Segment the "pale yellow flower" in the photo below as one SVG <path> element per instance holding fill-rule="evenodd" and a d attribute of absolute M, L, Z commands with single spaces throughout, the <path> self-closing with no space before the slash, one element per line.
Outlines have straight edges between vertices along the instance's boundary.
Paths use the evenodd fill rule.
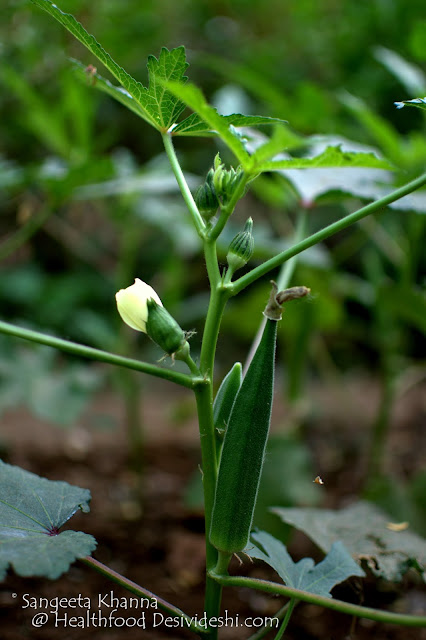
<path fill-rule="evenodd" d="M 119 290 L 116 294 L 116 300 L 118 312 L 125 323 L 135 330 L 146 333 L 146 324 L 148 317 L 148 312 L 147 301 L 151 299 L 155 301 L 158 305 L 163 306 L 161 301 L 157 293 L 152 287 L 136 277 L 134 284 L 124 289 Z"/>

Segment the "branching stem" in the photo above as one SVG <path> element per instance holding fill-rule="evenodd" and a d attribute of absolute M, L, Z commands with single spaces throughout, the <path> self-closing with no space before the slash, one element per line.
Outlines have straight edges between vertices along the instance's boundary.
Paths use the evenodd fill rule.
<path fill-rule="evenodd" d="M 207 636 L 207 630 L 203 627 L 195 623 L 193 619 L 178 608 L 134 582 L 123 576 L 106 565 L 89 556 L 81 558 L 81 562 L 105 576 L 137 596 L 149 599 L 152 603 L 157 602 L 158 608 L 173 616 L 182 618 L 186 621 L 188 628 L 201 636 Z"/>
<path fill-rule="evenodd" d="M 289 587 L 276 583 L 268 581 L 245 577 L 239 577 L 219 575 L 210 572 L 210 575 L 221 584 L 227 586 L 250 588 L 277 595 L 281 595 L 321 606 L 333 610 L 353 616 L 384 622 L 413 627 L 426 627 L 426 615 L 412 615 L 400 614 L 386 611 L 378 610 L 318 595 Z"/>
<path fill-rule="evenodd" d="M 90 359 L 128 368 L 162 378 L 188 388 L 195 388 L 196 386 L 204 384 L 204 380 L 199 377 L 191 376 L 168 369 L 164 369 L 158 366 L 104 351 L 69 341 L 44 334 L 39 332 L 19 327 L 12 324 L 0 321 L 0 333 L 6 334 L 55 348 L 72 354 Z"/>
<path fill-rule="evenodd" d="M 264 275 L 273 269 L 279 266 L 294 256 L 335 234 L 339 232 L 369 215 L 376 213 L 381 209 L 426 184 L 426 173 L 384 197 L 374 202 L 369 204 L 339 220 L 329 225 L 323 229 L 315 233 L 260 265 L 234 282 L 231 288 L 232 295 L 235 295 Z"/>

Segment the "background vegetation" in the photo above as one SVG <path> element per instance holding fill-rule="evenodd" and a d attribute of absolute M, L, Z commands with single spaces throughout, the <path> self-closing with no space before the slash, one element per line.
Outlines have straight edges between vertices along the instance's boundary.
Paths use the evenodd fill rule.
<path fill-rule="evenodd" d="M 156 132 L 111 99 L 74 78 L 68 56 L 96 66 L 87 51 L 51 19 L 24 0 L 8 1 L 0 27 L 1 55 L 0 257 L 1 261 L 0 312 L 3 319 L 102 348 L 130 351 L 148 360 L 158 359 L 159 351 L 145 340 L 131 346 L 115 310 L 114 292 L 138 276 L 153 285 L 182 327 L 201 331 L 206 305 L 204 264 Z M 376 0 L 366 3 L 257 1 L 156 2 L 62 0 L 60 8 L 75 15 L 124 68 L 145 82 L 147 56 L 184 43 L 191 63 L 189 75 L 220 110 L 283 117 L 297 133 L 334 135 L 376 147 L 396 165 L 395 183 L 404 183 L 424 169 L 426 158 L 425 115 L 412 109 L 395 110 L 394 102 L 425 95 L 426 27 L 423 2 Z M 281 387 L 288 413 L 285 447 L 280 440 L 270 454 L 268 504 L 283 454 L 298 462 L 292 473 L 306 473 L 309 424 L 318 409 L 308 402 L 311 383 L 341 384 L 359 374 L 378 385 L 371 444 L 364 449 L 368 470 L 364 490 L 401 519 L 409 517 L 419 531 L 425 533 L 424 468 L 416 455 L 391 471 L 383 456 L 395 399 L 424 382 L 425 256 L 425 192 L 402 209 L 390 209 L 304 256 L 293 279 L 312 288 L 314 301 L 287 314 L 281 333 Z M 74 424 L 93 392 L 111 383 L 124 393 L 136 383 L 131 377 L 106 379 L 105 372 L 81 362 L 70 367 L 45 350 L 2 339 L 0 358 L 0 411 L 26 402 L 32 412 L 54 422 Z M 255 260 L 269 255 L 294 232 L 294 215 L 301 207 L 308 208 L 311 231 L 357 205 L 366 195 L 360 186 L 363 174 L 354 173 L 353 182 L 307 193 L 286 175 L 262 177 L 236 214 L 230 237 L 252 214 L 256 241 Z M 269 284 L 252 288 L 227 310 L 218 356 L 218 378 L 236 358 L 243 359 L 256 331 Z M 218 148 L 215 140 L 181 139 L 176 146 L 194 189 L 202 181 Z M 296 482 L 290 495 L 273 496 L 283 504 L 315 503 L 316 497 L 298 496 Z M 127 421 L 135 420 L 135 410 L 128 403 Z M 20 377 L 23 362 L 29 379 Z M 348 455 L 353 443 L 343 443 Z"/>

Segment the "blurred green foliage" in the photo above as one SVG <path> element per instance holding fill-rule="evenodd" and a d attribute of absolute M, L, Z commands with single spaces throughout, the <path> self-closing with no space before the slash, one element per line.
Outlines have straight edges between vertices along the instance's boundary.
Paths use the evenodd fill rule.
<path fill-rule="evenodd" d="M 79 59 L 84 65 L 97 64 L 93 57 L 60 26 L 26 0 L 8 0 L 0 27 L 1 150 L 0 163 L 0 315 L 4 318 L 106 349 L 120 348 L 114 292 L 137 276 L 151 282 L 181 325 L 201 333 L 207 303 L 205 269 L 193 229 L 164 156 L 157 132 L 109 97 L 93 90 L 89 73 L 86 82 L 76 81 L 68 57 Z M 325 2 L 261 0 L 209 2 L 158 0 L 139 2 L 60 0 L 60 8 L 73 14 L 131 75 L 145 83 L 147 55 L 184 44 L 190 61 L 189 78 L 200 86 L 210 101 L 221 109 L 288 119 L 291 128 L 302 134 L 329 134 L 376 146 L 398 169 L 396 183 L 405 182 L 426 164 L 425 116 L 413 109 L 395 110 L 394 102 L 415 97 L 407 86 L 407 67 L 418 80 L 420 92 L 426 61 L 424 1 Z M 290 307 L 279 331 L 287 400 L 295 403 L 302 395 L 306 379 L 333 368 L 369 367 L 386 376 L 424 362 L 425 275 L 425 192 L 398 210 L 389 210 L 303 255 L 293 280 L 312 287 L 312 303 Z M 380 195 L 393 178 L 367 170 L 338 180 L 338 172 L 325 171 L 315 185 L 313 172 L 262 175 L 235 214 L 220 243 L 223 262 L 229 242 L 250 214 L 254 218 L 255 264 L 287 246 L 301 208 L 307 205 L 311 232 L 343 215 L 362 201 Z M 226 312 L 218 353 L 218 373 L 226 371 L 235 360 L 243 360 L 260 322 L 260 312 L 269 293 L 267 280 L 232 302 Z M 232 159 L 214 140 L 179 139 L 177 149 L 193 192 L 211 165 L 218 146 L 226 162 Z M 39 230 L 12 252 L 6 241 L 32 219 L 42 219 Z M 298 457 L 294 475 L 308 478 L 306 452 L 297 440 L 293 442 Z M 82 401 L 71 374 L 68 378 L 71 402 Z M 142 355 L 152 359 L 151 344 L 140 340 Z M 55 368 L 51 361 L 42 363 L 48 380 Z M 20 354 L 19 358 L 36 358 L 36 351 Z M 283 503 L 297 502 L 299 498 L 285 495 Z M 199 338 L 192 338 L 195 354 Z"/>

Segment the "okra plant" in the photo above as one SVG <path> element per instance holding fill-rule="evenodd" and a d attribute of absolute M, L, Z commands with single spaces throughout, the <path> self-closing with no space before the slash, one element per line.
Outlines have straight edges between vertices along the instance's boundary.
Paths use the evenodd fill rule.
<path fill-rule="evenodd" d="M 250 218 L 229 245 L 224 266 L 218 261 L 217 244 L 238 202 L 242 202 L 253 181 L 263 173 L 289 169 L 350 167 L 392 168 L 387 161 L 370 153 L 350 152 L 329 145 L 320 155 L 309 155 L 310 140 L 304 140 L 289 131 L 286 122 L 262 116 L 220 115 L 206 100 L 199 88 L 187 82 L 185 48 L 163 49 L 158 59 L 151 55 L 148 60 L 149 83 L 147 87 L 129 75 L 75 19 L 48 0 L 32 0 L 65 27 L 111 72 L 119 86 L 102 77 L 94 66 L 72 61 L 77 76 L 91 88 L 107 93 L 158 131 L 204 253 L 211 293 L 198 358 L 191 355 L 192 333 L 181 327 L 162 304 L 160 294 L 143 280 L 143 274 L 134 274 L 134 283 L 116 293 L 116 304 L 122 320 L 134 330 L 143 332 L 165 352 L 161 363 L 146 363 L 0 322 L 1 332 L 50 346 L 66 352 L 158 377 L 193 391 L 198 413 L 204 498 L 206 546 L 205 617 L 198 620 L 90 557 L 97 544 L 91 536 L 80 532 L 60 531 L 60 527 L 79 508 L 87 512 L 90 492 L 59 482 L 51 482 L 4 463 L 0 467 L 0 569 L 4 575 L 9 564 L 22 576 L 34 575 L 58 578 L 76 558 L 133 593 L 156 601 L 162 610 L 175 617 L 200 637 L 213 640 L 218 637 L 223 586 L 245 587 L 287 597 L 289 602 L 276 613 L 276 627 L 267 624 L 252 637 L 261 638 L 273 631 L 275 639 L 282 638 L 295 605 L 303 600 L 356 616 L 411 626 L 426 626 L 426 616 L 379 611 L 333 599 L 330 592 L 333 586 L 352 576 L 364 576 L 361 548 L 355 551 L 337 538 L 326 550 L 326 557 L 317 566 L 307 557 L 295 565 L 283 544 L 266 532 L 251 529 L 269 432 L 274 391 L 275 348 L 284 308 L 291 300 L 309 295 L 309 282 L 295 286 L 291 281 L 296 259 L 302 252 L 426 184 L 425 174 L 309 236 L 306 213 L 301 215 L 292 245 L 264 262 L 251 264 L 256 236 L 256 219 Z M 243 376 L 241 363 L 235 363 L 214 395 L 214 370 L 216 346 L 222 317 L 228 301 L 265 276 L 272 277 L 270 298 L 264 309 L 259 309 L 260 338 Z M 226 167 L 217 153 L 203 184 L 192 194 L 180 164 L 174 143 L 182 136 L 217 137 L 236 159 L 235 166 Z M 228 574 L 230 561 L 236 553 L 242 561 L 248 556 L 265 561 L 277 571 L 285 584 Z M 419 540 L 414 534 L 387 531 L 387 543 L 391 549 L 394 536 L 406 535 L 402 565 L 422 567 L 415 550 Z M 254 127 L 272 127 L 272 134 L 257 145 Z M 176 371 L 175 360 L 184 362 L 185 372 Z M 193 112 L 186 117 L 181 116 L 187 106 Z M 424 99 L 411 102 L 424 108 Z"/>

